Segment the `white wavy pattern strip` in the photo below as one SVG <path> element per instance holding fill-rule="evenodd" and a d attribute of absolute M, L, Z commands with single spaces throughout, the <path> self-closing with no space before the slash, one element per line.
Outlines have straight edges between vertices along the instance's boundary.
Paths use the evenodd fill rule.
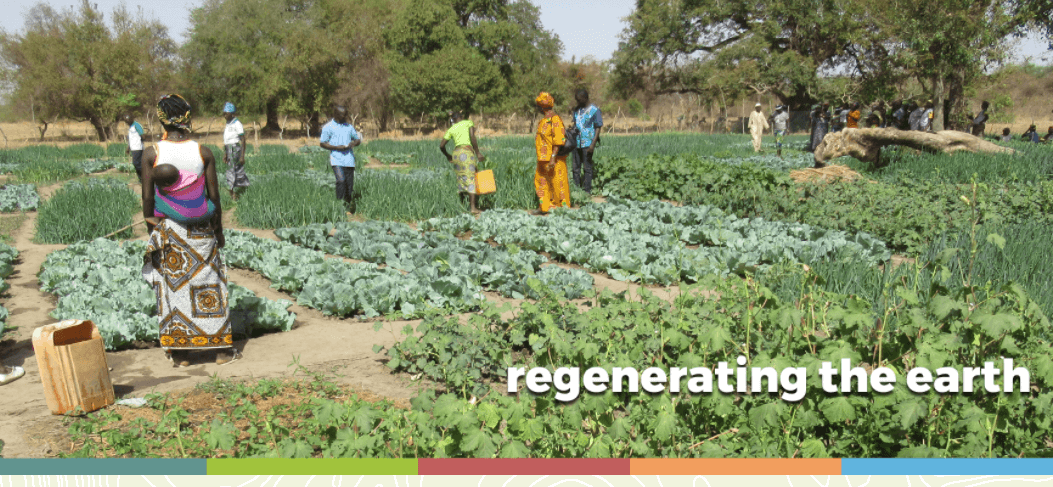
<path fill-rule="evenodd" d="M 735 487 L 1006 487 L 1018 485 L 1032 487 L 1053 487 L 1053 476 L 748 476 L 601 476 L 503 476 L 497 475 L 431 476 L 154 476 L 86 476 L 4 475 L 0 471 L 0 487 L 473 487 Z"/>

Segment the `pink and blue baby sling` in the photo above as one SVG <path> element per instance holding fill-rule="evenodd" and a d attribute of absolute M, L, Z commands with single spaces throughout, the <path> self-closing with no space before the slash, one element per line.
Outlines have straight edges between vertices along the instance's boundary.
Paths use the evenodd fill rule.
<path fill-rule="evenodd" d="M 188 171 L 179 171 L 180 178 L 176 183 L 164 188 L 155 187 L 155 203 L 154 216 L 168 218 L 185 225 L 204 223 L 210 220 L 215 213 L 215 206 L 207 197 L 204 178 Z"/>

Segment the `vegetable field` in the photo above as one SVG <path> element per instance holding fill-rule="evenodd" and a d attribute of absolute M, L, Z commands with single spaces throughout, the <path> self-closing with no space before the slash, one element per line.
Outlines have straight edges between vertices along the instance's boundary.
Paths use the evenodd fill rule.
<path fill-rule="evenodd" d="M 356 149 L 355 197 L 349 206 L 336 200 L 326 151 L 267 144 L 249 151 L 246 167 L 252 184 L 236 202 L 223 194 L 232 322 L 240 339 L 282 344 L 301 366 L 314 355 L 302 342 L 310 329 L 369 341 L 370 352 L 349 352 L 340 359 L 386 365 L 381 371 L 348 368 L 355 391 L 320 372 L 304 372 L 303 379 L 241 383 L 215 378 L 195 388 L 218 404 L 211 413 L 189 413 L 173 393 L 146 396 L 155 414 L 129 421 L 114 407 L 76 420 L 70 425 L 68 456 L 397 457 L 1053 457 L 1053 337 L 1048 316 L 1053 312 L 1051 149 L 1012 142 L 1017 155 L 938 155 L 891 149 L 881 169 L 853 160 L 834 160 L 859 174 L 856 181 L 796 182 L 790 173 L 813 166 L 802 136 L 789 136 L 780 159 L 767 139 L 763 154 L 754 154 L 747 137 L 734 135 L 655 134 L 604 138 L 597 150 L 593 195 L 573 187 L 571 208 L 536 214 L 533 141 L 526 137 L 481 138 L 485 169 L 494 169 L 498 192 L 478 198 L 483 212 L 472 215 L 457 194 L 453 170 L 432 141 L 371 140 Z M 60 244 L 32 274 L 54 303 L 50 318 L 92 318 L 116 354 L 157 341 L 156 298 L 140 275 L 145 246 L 141 228 L 101 238 L 128 224 L 140 211 L 134 175 L 108 169 L 121 166 L 119 149 L 75 146 L 0 152 L 0 168 L 14 178 L 0 189 L 0 211 L 35 211 L 35 242 Z M 529 392 L 507 393 L 508 367 L 713 368 L 741 359 L 750 367 L 802 367 L 808 372 L 799 400 L 783 400 L 778 393 L 585 392 L 571 402 Z M 910 392 L 903 377 L 913 368 L 976 367 L 1008 358 L 1030 371 L 1030 389 L 1014 393 L 939 394 Z M 846 360 L 867 370 L 886 366 L 899 378 L 890 393 L 825 393 L 817 372 L 822 363 Z M 370 392 L 370 383 L 395 378 L 408 392 L 398 398 Z M 9 276 L 25 249 L 0 248 L 1 276 Z M 254 405 L 280 396 L 286 403 L 264 411 Z M 87 163 L 93 159 L 110 172 L 100 178 Z M 330 354 L 350 345 L 333 338 Z M 243 367 L 261 366 L 250 352 Z"/>

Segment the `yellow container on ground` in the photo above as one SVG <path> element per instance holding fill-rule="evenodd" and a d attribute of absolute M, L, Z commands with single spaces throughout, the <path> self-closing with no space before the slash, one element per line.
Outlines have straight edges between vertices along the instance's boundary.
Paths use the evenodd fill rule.
<path fill-rule="evenodd" d="M 63 414 L 74 411 L 78 406 L 85 412 L 94 411 L 114 403 L 115 399 L 106 359 L 103 340 L 96 326 L 89 320 L 65 320 L 56 324 L 43 326 L 35 329 L 33 335 L 33 345 L 47 404 L 53 414 Z"/>

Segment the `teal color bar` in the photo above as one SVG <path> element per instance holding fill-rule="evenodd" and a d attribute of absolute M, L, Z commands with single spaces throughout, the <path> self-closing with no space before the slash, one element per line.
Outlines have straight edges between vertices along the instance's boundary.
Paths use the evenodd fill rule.
<path fill-rule="evenodd" d="M 842 475 L 1053 475 L 1053 459 L 960 459 L 842 459 Z"/>
<path fill-rule="evenodd" d="M 98 459 L 14 459 L 0 458 L 0 474 L 9 475 L 207 475 L 207 463 L 205 459 L 122 459 L 118 458 Z"/>

